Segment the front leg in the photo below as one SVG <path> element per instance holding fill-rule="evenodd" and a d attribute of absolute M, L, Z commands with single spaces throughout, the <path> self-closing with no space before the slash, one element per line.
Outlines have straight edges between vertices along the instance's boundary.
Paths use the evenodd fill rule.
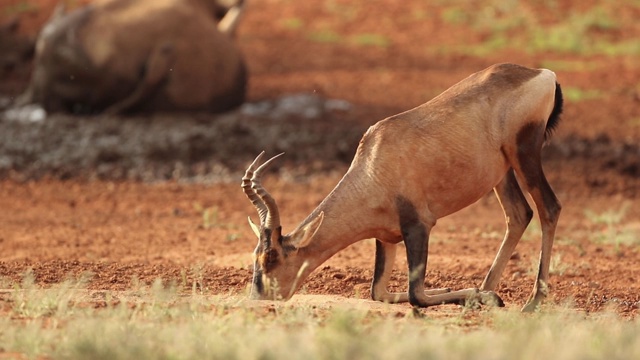
<path fill-rule="evenodd" d="M 413 306 L 425 307 L 442 303 L 441 301 L 433 302 L 433 298 L 438 295 L 430 296 L 425 294 L 424 284 L 428 254 L 428 249 L 429 231 L 425 225 L 417 219 L 417 212 L 414 219 L 408 219 L 403 222 L 401 217 L 401 228 L 403 237 L 405 244 L 408 263 L 409 279 L 408 300 Z"/>
<path fill-rule="evenodd" d="M 432 296 L 425 294 L 424 284 L 428 252 L 429 229 L 421 220 L 419 215 L 414 205 L 407 198 L 401 197 L 396 198 L 396 205 L 399 217 L 400 228 L 405 245 L 408 263 L 409 273 L 408 301 L 415 306 L 425 307 L 437 304 L 430 301 L 435 297 L 442 296 L 437 294 Z"/>
<path fill-rule="evenodd" d="M 403 303 L 409 301 L 408 292 L 396 293 L 388 292 L 388 284 L 391 277 L 398 245 L 391 243 L 387 243 L 376 239 L 375 265 L 373 279 L 371 287 L 371 295 L 373 300 L 389 303 Z M 426 295 L 432 295 L 446 293 L 451 290 L 447 288 L 441 289 L 432 289 L 424 291 Z"/>
<path fill-rule="evenodd" d="M 408 300 L 413 306 L 424 307 L 450 303 L 465 304 L 470 300 L 484 304 L 504 306 L 502 300 L 493 292 L 481 292 L 477 289 L 473 288 L 433 295 L 425 294 L 424 285 L 425 276 L 428 257 L 428 242 L 430 229 L 419 219 L 418 214 L 414 206 L 405 200 L 398 204 L 401 231 L 405 243 L 409 270 L 409 281 Z"/>

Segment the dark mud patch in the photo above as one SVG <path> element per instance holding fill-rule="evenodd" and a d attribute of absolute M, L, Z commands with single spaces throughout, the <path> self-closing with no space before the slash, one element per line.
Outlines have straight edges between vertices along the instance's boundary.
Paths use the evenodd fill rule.
<path fill-rule="evenodd" d="M 239 110 L 222 115 L 200 114 L 164 114 L 123 118 L 99 116 L 93 117 L 77 117 L 56 114 L 39 120 L 3 118 L 0 122 L 0 177 L 35 179 L 45 176 L 64 179 L 73 177 L 111 179 L 129 179 L 149 181 L 171 179 L 196 179 L 207 180 L 224 178 L 243 170 L 252 159 L 263 150 L 270 154 L 284 152 L 288 155 L 279 165 L 295 164 L 299 171 L 332 169 L 349 163 L 361 136 L 366 129 L 353 120 L 357 114 L 348 103 L 302 94 L 256 103 L 247 104 Z"/>

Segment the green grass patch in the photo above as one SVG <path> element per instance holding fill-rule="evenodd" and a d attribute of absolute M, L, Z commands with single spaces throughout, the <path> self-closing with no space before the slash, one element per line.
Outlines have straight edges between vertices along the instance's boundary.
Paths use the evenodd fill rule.
<path fill-rule="evenodd" d="M 622 254 L 622 246 L 635 246 L 640 245 L 640 234 L 632 229 L 625 227 L 622 223 L 626 216 L 629 206 L 628 204 L 616 210 L 612 209 L 599 213 L 594 212 L 590 210 L 584 210 L 585 217 L 591 222 L 599 227 L 600 231 L 593 234 L 592 240 L 601 243 L 614 245 L 614 252 L 618 255 Z"/>
<path fill-rule="evenodd" d="M 542 12 L 533 10 L 529 11 L 529 6 L 534 6 L 517 0 L 503 1 L 487 0 L 479 2 L 457 2 L 445 5 L 440 15 L 443 22 L 452 26 L 461 26 L 468 27 L 470 31 L 482 34 L 485 41 L 479 44 L 448 45 L 450 51 L 467 53 L 478 56 L 483 56 L 499 50 L 508 49 L 515 49 L 534 54 L 550 52 L 563 54 L 586 55 L 631 56 L 640 55 L 640 42 L 634 40 L 619 40 L 616 34 L 636 25 L 617 16 L 618 9 L 610 3 L 602 3 L 583 10 L 570 12 L 550 23 L 547 18 L 538 17 Z M 556 13 L 559 7 L 553 2 L 544 2 L 535 6 L 548 7 L 551 12 Z"/>
<path fill-rule="evenodd" d="M 546 60 L 541 62 L 541 67 L 550 69 L 554 71 L 579 72 L 592 71 L 597 70 L 602 67 L 601 63 L 585 60 L 580 59 L 576 60 Z"/>
<path fill-rule="evenodd" d="M 340 18 L 345 21 L 351 21 L 357 18 L 359 12 L 358 7 L 350 2 L 345 2 L 333 0 L 325 0 L 323 4 L 324 10 L 332 15 L 332 17 Z"/>
<path fill-rule="evenodd" d="M 218 207 L 214 206 L 205 208 L 200 203 L 194 203 L 193 207 L 195 211 L 201 214 L 202 222 L 201 227 L 206 230 L 214 228 L 225 229 L 232 231 L 238 231 L 238 225 L 224 222 L 220 218 L 220 211 Z M 227 236 L 227 240 L 232 241 L 236 240 L 238 235 L 237 233 L 232 233 Z"/>
<path fill-rule="evenodd" d="M 288 29 L 293 30 L 297 30 L 303 27 L 304 23 L 302 19 L 294 17 L 290 18 L 285 18 L 281 20 L 281 22 L 282 26 Z"/>
<path fill-rule="evenodd" d="M 571 102 L 577 102 L 602 98 L 604 95 L 602 91 L 597 89 L 584 89 L 573 87 L 563 87 L 562 91 L 565 99 Z"/>
<path fill-rule="evenodd" d="M 586 54 L 602 54 L 610 56 L 627 55 L 631 55 L 635 56 L 640 55 L 640 42 L 636 39 L 630 40 L 618 42 L 600 41 L 595 41 L 592 45 L 590 49 Z"/>
<path fill-rule="evenodd" d="M 636 117 L 628 120 L 629 125 L 633 127 L 640 127 L 640 117 Z"/>
<path fill-rule="evenodd" d="M 412 311 L 409 306 L 388 312 L 372 312 L 366 307 L 326 307 L 257 302 L 248 302 L 240 297 L 185 295 L 181 287 L 158 280 L 151 285 L 121 292 L 102 291 L 94 292 L 86 290 L 83 280 L 73 280 L 44 289 L 27 280 L 2 292 L 1 303 L 14 304 L 0 320 L 0 344 L 4 352 L 24 355 L 29 358 L 72 359 L 269 359 L 290 358 L 321 359 L 426 359 L 527 359 L 640 358 L 640 321 L 622 319 L 612 313 L 584 315 L 564 306 L 545 305 L 540 313 L 526 315 L 511 309 L 490 309 L 474 310 L 448 307 L 443 313 L 426 310 Z M 22 308 L 49 310 L 25 313 Z"/>
<path fill-rule="evenodd" d="M 37 7 L 30 2 L 22 1 L 15 4 L 10 5 L 6 6 L 2 9 L 3 14 L 10 16 L 14 16 L 37 11 Z"/>
<path fill-rule="evenodd" d="M 561 254 L 556 252 L 552 256 L 550 262 L 549 270 L 549 274 L 561 276 L 566 274 L 569 271 L 573 270 L 569 264 L 563 262 Z M 527 274 L 532 277 L 534 277 L 537 275 L 539 267 L 539 257 L 531 257 L 530 260 L 530 265 L 527 270 Z"/>
<path fill-rule="evenodd" d="M 389 37 L 375 33 L 366 33 L 356 34 L 346 37 L 330 29 L 322 29 L 324 30 L 315 31 L 308 34 L 307 38 L 312 41 L 317 42 L 331 44 L 347 43 L 359 46 L 372 46 L 386 48 L 392 43 Z"/>
<path fill-rule="evenodd" d="M 538 218 L 534 217 L 529 224 L 525 230 L 523 234 L 522 239 L 526 241 L 536 241 L 540 239 L 542 235 L 542 231 L 540 222 Z"/>
<path fill-rule="evenodd" d="M 467 12 L 462 9 L 458 7 L 452 7 L 444 9 L 441 13 L 441 18 L 444 22 L 449 24 L 456 25 L 464 24 L 469 22 L 469 17 Z"/>
<path fill-rule="evenodd" d="M 357 45 L 368 46 L 387 47 L 391 44 L 391 40 L 387 37 L 379 34 L 371 33 L 364 33 L 360 34 L 354 35 L 349 38 L 350 42 L 351 42 Z"/>
<path fill-rule="evenodd" d="M 308 38 L 312 41 L 323 43 L 333 43 L 331 44 L 339 43 L 343 41 L 343 36 L 331 30 L 325 29 L 326 30 L 315 31 L 308 34 Z"/>

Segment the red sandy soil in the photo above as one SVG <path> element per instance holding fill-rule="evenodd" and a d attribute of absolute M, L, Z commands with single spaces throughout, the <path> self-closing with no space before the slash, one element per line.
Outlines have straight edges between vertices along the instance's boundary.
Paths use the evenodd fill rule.
<path fill-rule="evenodd" d="M 482 41 L 482 34 L 445 24 L 434 15 L 422 21 L 411 21 L 406 13 L 442 11 L 437 7 L 417 1 L 401 6 L 390 0 L 363 3 L 341 18 L 324 3 L 346 6 L 351 2 L 297 2 L 275 1 L 251 1 L 238 38 L 251 70 L 250 100 L 269 99 L 286 93 L 311 92 L 351 101 L 362 115 L 353 121 L 370 124 L 388 115 L 416 106 L 469 74 L 496 62 L 509 61 L 537 67 L 550 60 L 588 62 L 588 68 L 556 70 L 562 86 L 605 91 L 607 95 L 591 100 L 567 103 L 563 120 L 553 139 L 558 150 L 546 155 L 548 177 L 564 206 L 555 242 L 550 301 L 554 303 L 574 303 L 577 309 L 595 313 L 610 306 L 623 316 L 635 317 L 640 310 L 640 255 L 638 248 L 640 233 L 640 169 L 638 148 L 640 109 L 640 65 L 627 57 L 582 56 L 571 54 L 531 54 L 506 49 L 484 57 L 427 50 L 427 45 Z M 148 283 L 159 277 L 178 281 L 201 279 L 207 294 L 245 294 L 251 275 L 251 252 L 257 243 L 245 220 L 256 213 L 239 188 L 239 182 L 207 184 L 164 182 L 154 184 L 119 181 L 56 180 L 47 178 L 34 181 L 0 180 L 0 275 L 18 280 L 31 268 L 38 284 L 51 285 L 88 271 L 93 274 L 88 288 L 96 290 L 128 290 L 134 278 Z M 479 286 L 494 257 L 504 232 L 504 218 L 495 198 L 491 194 L 472 206 L 439 222 L 432 235 L 427 276 L 428 286 L 459 288 Z M 306 281 L 301 293 L 367 298 L 373 267 L 373 241 L 367 239 L 337 254 Z M 280 204 L 285 231 L 293 228 L 317 205 L 341 177 L 334 172 L 292 180 L 271 176 L 264 183 Z M 533 223 L 507 266 L 498 293 L 509 306 L 522 306 L 530 293 L 540 245 L 538 228 Z M 329 43 L 311 40 L 307 34 L 330 27 L 347 40 L 351 34 L 382 33 L 390 40 L 387 46 L 366 46 L 344 41 Z M 25 19 L 23 34 L 35 34 L 55 1 L 36 1 L 39 8 L 19 15 Z M 626 209 L 622 219 L 608 226 L 587 217 L 586 210 L 596 214 Z M 393 281 L 393 288 L 406 289 L 406 267 L 400 260 Z M 569 13 L 573 7 L 588 6 L 590 2 L 559 1 L 559 13 Z M 615 245 L 615 236 L 636 239 L 629 245 Z M 612 32 L 611 37 L 638 37 L 638 33 Z M 340 127 L 327 130 L 327 140 L 340 135 Z M 287 26 L 287 19 L 300 19 L 300 27 Z M 209 209 L 209 222 L 203 221 L 203 209 Z M 620 10 L 638 15 L 635 7 Z M 26 1 L 2 1 L 11 5 Z M 575 144 L 565 150 L 563 143 Z"/>

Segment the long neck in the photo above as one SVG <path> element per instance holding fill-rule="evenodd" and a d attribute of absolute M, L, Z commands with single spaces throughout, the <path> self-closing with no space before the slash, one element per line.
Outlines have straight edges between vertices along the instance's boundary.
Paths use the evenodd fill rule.
<path fill-rule="evenodd" d="M 324 212 L 324 220 L 308 246 L 299 249 L 298 258 L 301 266 L 307 261 L 307 265 L 301 272 L 299 281 L 296 287 L 300 286 L 304 279 L 315 269 L 339 251 L 358 241 L 372 236 L 370 232 L 372 218 L 366 209 L 367 191 L 365 182 L 354 179 L 348 172 L 333 190 L 311 214 L 301 223 L 295 231 L 301 229 L 320 214 Z"/>

